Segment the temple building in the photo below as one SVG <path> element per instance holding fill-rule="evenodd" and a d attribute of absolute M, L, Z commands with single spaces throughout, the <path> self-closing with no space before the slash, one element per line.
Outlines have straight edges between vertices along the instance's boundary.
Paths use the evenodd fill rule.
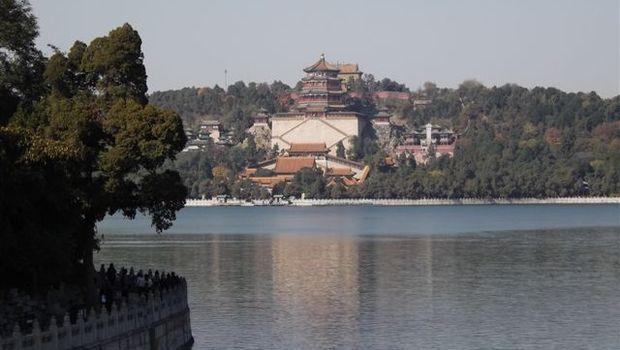
<path fill-rule="evenodd" d="M 443 155 L 453 156 L 456 143 L 458 136 L 455 132 L 449 129 L 428 123 L 423 130 L 416 130 L 410 133 L 409 137 L 405 140 L 404 144 L 397 146 L 395 153 L 399 156 L 403 154 L 407 156 L 413 156 L 416 162 L 423 164 L 427 162 L 428 158 L 432 155 L 439 157 Z"/>
<path fill-rule="evenodd" d="M 361 184 L 365 180 L 369 173 L 369 167 L 361 163 L 334 156 L 329 153 L 325 143 L 310 143 L 296 144 L 294 143 L 279 156 L 259 163 L 256 168 L 247 168 L 241 176 L 259 184 L 271 188 L 278 183 L 291 181 L 295 174 L 304 168 L 311 168 L 320 169 L 328 179 L 340 178 L 345 185 L 350 186 Z"/>
<path fill-rule="evenodd" d="M 221 133 L 221 123 L 216 120 L 205 120 L 200 124 L 199 129 L 198 138 L 202 140 L 206 140 L 210 138 L 215 142 L 220 141 Z"/>
<path fill-rule="evenodd" d="M 356 112 L 348 110 L 344 102 L 344 92 L 340 69 L 326 62 L 324 55 L 321 55 L 320 59 L 314 64 L 304 69 L 306 76 L 301 80 L 302 88 L 291 111 L 284 113 L 277 113 L 271 117 L 271 146 L 277 145 L 280 150 L 289 149 L 293 143 L 324 143 L 329 153 L 335 154 L 338 143 L 342 142 L 346 150 L 352 148 L 351 139 L 360 135 L 367 122 L 366 116 Z M 356 73 L 345 73 L 355 75 Z"/>
<path fill-rule="evenodd" d="M 195 151 L 204 151 L 211 141 L 215 143 L 221 142 L 222 136 L 222 129 L 219 121 L 215 120 L 203 120 L 200 124 L 197 132 L 190 128 L 186 128 L 184 129 L 187 140 L 187 142 L 182 152 Z"/>
<path fill-rule="evenodd" d="M 344 63 L 336 63 L 333 67 L 338 70 L 337 76 L 341 81 L 342 89 L 347 92 L 348 84 L 362 78 L 363 72 L 360 71 L 358 64 Z"/>

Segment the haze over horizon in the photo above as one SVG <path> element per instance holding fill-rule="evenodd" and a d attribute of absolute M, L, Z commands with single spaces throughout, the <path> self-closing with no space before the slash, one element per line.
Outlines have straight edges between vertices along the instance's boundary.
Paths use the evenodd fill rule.
<path fill-rule="evenodd" d="M 193 86 L 224 85 L 224 70 L 228 70 L 228 82 L 243 81 L 269 82 L 280 80 L 292 86 L 303 76 L 302 69 L 316 61 L 322 52 L 329 61 L 359 63 L 362 72 L 373 74 L 377 79 L 388 77 L 415 89 L 428 80 L 442 87 L 456 87 L 465 79 L 475 79 L 488 86 L 515 83 L 526 87 L 551 86 L 570 92 L 593 91 L 604 97 L 620 96 L 620 0 L 602 0 L 594 3 L 582 0 L 565 1 L 559 6 L 557 1 L 494 1 L 486 0 L 426 2 L 418 1 L 364 2 L 319 0 L 301 3 L 274 0 L 246 3 L 239 1 L 130 1 L 114 0 L 88 2 L 31 0 L 33 11 L 38 18 L 40 34 L 36 44 L 48 55 L 51 51 L 47 43 L 66 51 L 75 40 L 88 42 L 127 22 L 141 34 L 150 92 Z"/>

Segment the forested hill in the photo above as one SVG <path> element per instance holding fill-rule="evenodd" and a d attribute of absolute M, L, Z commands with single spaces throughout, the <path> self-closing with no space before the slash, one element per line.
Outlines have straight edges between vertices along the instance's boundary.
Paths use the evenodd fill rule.
<path fill-rule="evenodd" d="M 365 186 L 365 195 L 376 197 L 422 196 L 435 197 L 545 197 L 579 195 L 616 195 L 620 193 L 620 96 L 604 100 L 594 93 L 567 93 L 554 88 L 540 88 L 528 89 L 514 85 L 488 88 L 474 81 L 466 81 L 457 89 L 439 89 L 429 83 L 423 93 L 433 102 L 424 108 L 403 107 L 410 124 L 421 125 L 429 121 L 444 120 L 461 133 L 454 158 L 440 158 L 420 169 L 396 172 L 388 170 L 384 173 L 376 172 Z"/>
<path fill-rule="evenodd" d="M 189 87 L 178 90 L 156 91 L 149 96 L 149 102 L 156 106 L 173 110 L 180 114 L 187 126 L 194 126 L 205 116 L 222 119 L 226 127 L 234 127 L 235 122 L 239 122 L 239 119 L 247 119 L 251 113 L 256 112 L 262 107 L 271 113 L 286 110 L 292 101 L 289 100 L 291 87 L 279 81 L 275 81 L 271 84 L 250 82 L 247 86 L 244 82 L 238 82 L 230 86 L 225 90 L 218 86 L 201 88 Z"/>
<path fill-rule="evenodd" d="M 372 174 L 363 186 L 356 188 L 318 191 L 314 196 L 407 197 L 535 197 L 581 195 L 620 195 L 620 96 L 605 100 L 594 93 L 567 93 L 554 88 L 540 88 L 528 89 L 512 84 L 488 88 L 475 81 L 465 81 L 457 89 L 439 88 L 431 83 L 426 83 L 423 89 L 413 92 L 411 102 L 386 102 L 394 113 L 403 117 L 408 125 L 417 127 L 432 122 L 451 127 L 460 134 L 454 158 L 434 159 L 425 166 L 399 160 L 399 167 L 388 167 L 381 163 L 387 153 L 378 148 L 372 138 L 361 139 L 354 156 L 372 165 Z M 219 87 L 198 89 L 194 88 L 154 93 L 149 97 L 152 104 L 172 109 L 180 113 L 188 125 L 193 125 L 201 115 L 212 115 L 222 120 L 226 127 L 240 131 L 249 126 L 251 113 L 263 107 L 270 112 L 285 110 L 291 105 L 288 93 L 292 89 L 279 81 L 272 84 L 239 83 L 229 86 L 226 93 Z M 209 163 L 211 167 L 222 165 L 230 169 L 239 169 L 241 152 L 233 148 L 237 155 L 235 165 L 226 164 L 225 157 L 211 159 L 206 155 L 183 155 L 180 160 L 187 171 L 192 172 L 192 157 L 202 157 L 201 164 Z M 206 173 L 186 182 L 194 195 L 204 194 L 208 196 L 225 189 L 213 190 L 209 186 L 212 176 Z M 371 93 L 377 89 L 378 84 L 362 81 L 353 87 L 356 92 Z M 362 100 L 352 99 L 351 104 L 378 107 L 368 94 L 362 94 Z M 431 102 L 427 105 L 414 107 L 414 100 L 422 98 Z M 197 191 L 197 181 L 203 190 Z"/>

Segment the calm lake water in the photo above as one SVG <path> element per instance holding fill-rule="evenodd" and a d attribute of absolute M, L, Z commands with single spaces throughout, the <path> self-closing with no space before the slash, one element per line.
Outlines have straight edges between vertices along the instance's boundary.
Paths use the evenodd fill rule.
<path fill-rule="evenodd" d="M 96 255 L 96 261 L 136 267 L 173 270 L 188 278 L 193 332 L 198 349 L 620 349 L 620 205 L 530 205 L 522 206 L 374 207 L 342 207 L 280 208 L 242 207 L 188 208 L 181 211 L 174 228 L 162 235 L 153 234 L 146 219 L 140 218 L 132 222 L 115 217 L 106 219 L 98 228 L 105 238 L 101 252 Z"/>

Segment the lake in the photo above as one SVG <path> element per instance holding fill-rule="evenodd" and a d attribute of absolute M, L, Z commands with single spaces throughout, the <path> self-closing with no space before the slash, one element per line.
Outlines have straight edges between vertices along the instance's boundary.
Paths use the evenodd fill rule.
<path fill-rule="evenodd" d="M 105 235 L 101 250 L 96 256 L 97 262 L 174 271 L 188 278 L 194 349 L 616 349 L 620 348 L 620 205 L 487 205 L 479 206 L 395 207 L 232 207 L 186 208 L 180 212 L 174 227 L 162 235 L 153 234 L 148 221 L 141 217 L 133 221 L 112 217 L 99 224 L 99 232 Z"/>

